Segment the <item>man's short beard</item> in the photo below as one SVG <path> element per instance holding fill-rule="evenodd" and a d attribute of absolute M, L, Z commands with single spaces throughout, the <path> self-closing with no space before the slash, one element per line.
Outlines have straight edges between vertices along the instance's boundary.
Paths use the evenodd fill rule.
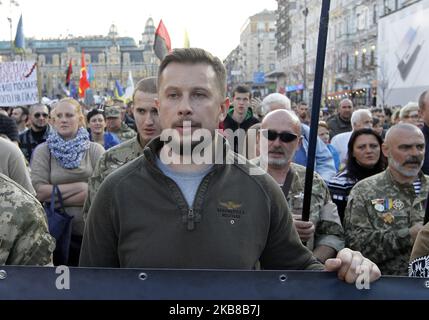
<path fill-rule="evenodd" d="M 44 126 L 38 126 L 38 125 L 33 123 L 33 129 L 36 129 L 33 131 L 40 131 L 44 130 L 47 126 L 47 124 Z"/>
<path fill-rule="evenodd" d="M 295 151 L 291 154 L 287 153 L 287 151 L 283 149 L 284 154 L 283 158 L 271 158 L 268 151 L 268 154 L 264 155 L 261 154 L 261 157 L 262 161 L 268 164 L 268 166 L 276 169 L 280 169 L 285 167 L 290 163 L 293 158 L 295 154 Z"/>
<path fill-rule="evenodd" d="M 271 167 L 275 168 L 280 169 L 284 167 L 289 163 L 290 159 L 285 158 L 281 159 L 276 159 L 268 158 L 268 166 Z"/>
<path fill-rule="evenodd" d="M 423 161 L 421 161 L 421 162 L 418 169 L 407 169 L 393 158 L 390 154 L 388 157 L 389 166 L 393 167 L 393 168 L 401 174 L 406 177 L 417 177 L 420 171 L 423 164 Z"/>

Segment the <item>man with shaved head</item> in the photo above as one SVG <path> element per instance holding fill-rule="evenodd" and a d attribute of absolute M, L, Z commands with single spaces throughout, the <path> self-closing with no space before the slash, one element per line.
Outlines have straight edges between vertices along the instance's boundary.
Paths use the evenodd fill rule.
<path fill-rule="evenodd" d="M 423 134 L 419 128 L 411 124 L 399 124 L 394 126 L 387 132 L 385 141 L 382 146 L 382 151 L 388 159 L 388 168 L 381 173 L 358 182 L 351 191 L 345 213 L 344 224 L 347 245 L 356 250 L 360 251 L 378 264 L 385 275 L 406 275 L 410 253 L 418 232 L 421 230 L 425 212 L 425 202 L 429 189 L 428 179 L 421 170 L 423 163 L 425 151 L 425 140 Z"/>
<path fill-rule="evenodd" d="M 337 114 L 334 115 L 328 118 L 327 121 L 328 126 L 330 129 L 330 137 L 331 139 L 338 134 L 351 131 L 352 129 L 351 118 L 353 111 L 353 102 L 349 99 L 343 99 L 339 105 Z"/>
<path fill-rule="evenodd" d="M 315 161 L 315 169 L 322 177 L 325 181 L 329 181 L 336 173 L 335 163 L 331 153 L 323 141 L 319 138 L 317 138 Z M 272 93 L 265 97 L 262 102 L 262 109 L 265 114 L 278 109 L 291 110 L 291 106 L 289 98 L 282 94 L 278 93 Z M 302 123 L 301 125 L 300 123 L 302 139 L 300 144 L 293 157 L 293 161 L 303 166 L 307 166 L 308 151 L 310 135 L 310 127 Z"/>
<path fill-rule="evenodd" d="M 281 109 L 270 112 L 266 115 L 261 125 L 262 133 L 262 139 L 267 139 L 266 143 L 268 152 L 261 152 L 261 156 L 255 162 L 268 172 L 280 186 L 292 212 L 294 225 L 297 230 L 301 240 L 307 242 L 307 246 L 318 260 L 322 262 L 329 258 L 335 257 L 336 253 L 344 248 L 343 231 L 337 209 L 330 196 L 327 186 L 319 174 L 314 173 L 310 212 L 310 221 L 302 221 L 303 200 L 306 168 L 298 164 L 292 163 L 295 154 L 301 143 L 301 124 L 299 119 L 292 111 Z"/>

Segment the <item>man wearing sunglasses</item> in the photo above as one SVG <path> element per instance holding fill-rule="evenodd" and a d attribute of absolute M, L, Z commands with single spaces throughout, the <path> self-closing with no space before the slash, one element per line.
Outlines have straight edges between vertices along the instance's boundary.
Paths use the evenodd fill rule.
<path fill-rule="evenodd" d="M 312 250 L 315 257 L 323 263 L 328 259 L 336 256 L 337 252 L 344 248 L 344 235 L 337 209 L 330 196 L 328 189 L 321 176 L 315 172 L 313 180 L 310 214 L 310 221 L 302 221 L 302 215 L 306 168 L 292 162 L 301 142 L 301 124 L 299 118 L 291 111 L 279 109 L 271 112 L 266 115 L 261 124 L 262 134 L 261 139 L 266 139 L 266 143 L 268 152 L 264 154 L 262 150 L 259 160 L 254 161 L 268 172 L 280 186 L 292 212 L 294 225 L 302 241 L 307 242 L 307 247 Z"/>
<path fill-rule="evenodd" d="M 322 177 L 326 182 L 336 175 L 335 163 L 332 154 L 320 138 L 317 138 L 315 161 L 315 169 Z M 265 97 L 262 102 L 262 107 L 264 114 L 268 114 L 270 112 L 278 109 L 291 110 L 291 107 L 289 98 L 282 94 L 278 93 L 272 93 Z M 303 166 L 306 166 L 307 160 L 310 132 L 310 127 L 302 123 L 301 124 L 301 133 L 303 138 L 293 159 L 294 162 Z"/>
<path fill-rule="evenodd" d="M 46 141 L 47 138 L 51 129 L 49 123 L 49 110 L 47 106 L 43 104 L 36 104 L 31 106 L 29 110 L 30 129 L 20 134 L 19 139 L 19 145 L 27 161 L 30 162 L 33 151 L 38 145 Z"/>

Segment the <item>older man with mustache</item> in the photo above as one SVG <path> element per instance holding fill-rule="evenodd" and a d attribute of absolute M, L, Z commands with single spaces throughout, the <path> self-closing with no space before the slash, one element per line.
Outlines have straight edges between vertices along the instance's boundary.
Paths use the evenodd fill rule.
<path fill-rule="evenodd" d="M 336 256 L 337 252 L 344 248 L 344 235 L 337 209 L 331 198 L 327 187 L 321 176 L 315 172 L 313 182 L 310 213 L 310 221 L 302 221 L 302 215 L 306 168 L 298 164 L 291 162 L 302 141 L 300 120 L 292 111 L 280 109 L 268 113 L 262 121 L 262 139 L 266 139 L 267 151 L 261 150 L 261 156 L 253 161 L 268 172 L 280 186 L 292 212 L 294 225 L 301 240 L 306 242 L 307 246 L 319 261 L 324 262 L 328 259 Z"/>
<path fill-rule="evenodd" d="M 412 247 L 418 233 L 422 229 L 425 210 L 425 202 L 429 189 L 428 177 L 421 172 L 425 151 L 425 142 L 423 134 L 419 128 L 411 124 L 399 124 L 392 127 L 387 133 L 382 149 L 389 162 L 387 169 L 381 173 L 370 177 L 357 183 L 351 192 L 345 213 L 344 224 L 346 239 L 346 245 L 355 250 L 359 250 L 378 264 L 384 275 L 406 275 Z"/>

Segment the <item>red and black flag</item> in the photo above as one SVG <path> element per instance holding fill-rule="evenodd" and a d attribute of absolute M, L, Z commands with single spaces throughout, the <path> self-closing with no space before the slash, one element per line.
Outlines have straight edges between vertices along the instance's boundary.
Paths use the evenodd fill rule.
<path fill-rule="evenodd" d="M 161 19 L 157 29 L 155 33 L 154 50 L 155 53 L 157 57 L 161 60 L 170 52 L 171 52 L 171 41 L 167 30 Z"/>
<path fill-rule="evenodd" d="M 69 87 L 72 73 L 73 72 L 72 67 L 72 59 L 70 59 L 69 65 L 66 71 L 66 80 L 65 84 L 67 88 Z"/>

